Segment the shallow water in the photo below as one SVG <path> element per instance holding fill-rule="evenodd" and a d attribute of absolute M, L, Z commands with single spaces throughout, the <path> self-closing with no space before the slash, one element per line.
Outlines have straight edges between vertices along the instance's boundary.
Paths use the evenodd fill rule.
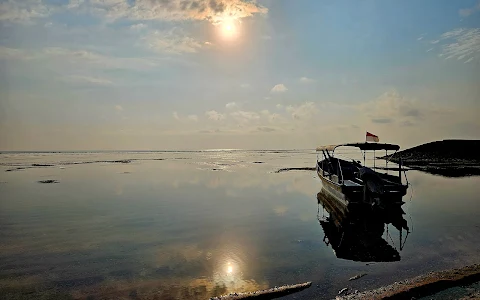
<path fill-rule="evenodd" d="M 480 204 L 480 177 L 446 178 L 408 170 L 407 176 L 412 185 L 404 199 L 405 218 L 411 231 L 400 251 L 399 231 L 387 224 L 382 236 L 400 255 L 400 261 L 369 263 L 337 258 L 331 246 L 324 243 L 324 232 L 317 219 L 329 215 L 317 202 L 317 193 L 323 188 L 315 172 L 298 170 L 276 173 L 277 169 L 293 167 L 312 167 L 316 155 L 310 151 L 208 151 L 204 152 L 114 152 L 92 153 L 5 153 L 0 155 L 0 293 L 7 298 L 50 298 L 129 299 L 203 299 L 231 292 L 251 291 L 286 284 L 313 281 L 312 287 L 291 297 L 331 299 L 343 288 L 365 290 L 430 271 L 480 262 Z M 354 281 L 347 281 L 350 277 L 363 273 L 368 275 Z M 45 180 L 55 180 L 59 183 L 38 183 Z"/>

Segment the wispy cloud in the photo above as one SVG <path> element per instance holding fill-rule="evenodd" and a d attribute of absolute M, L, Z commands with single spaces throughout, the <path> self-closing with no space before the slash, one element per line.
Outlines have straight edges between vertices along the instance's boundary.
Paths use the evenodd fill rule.
<path fill-rule="evenodd" d="M 260 115 L 258 113 L 250 111 L 237 111 L 230 114 L 232 117 L 240 123 L 243 124 L 247 124 L 253 121 L 258 120 L 260 119 Z"/>
<path fill-rule="evenodd" d="M 259 126 L 261 127 L 257 127 L 257 131 L 261 132 L 265 132 L 267 133 L 277 131 L 277 129 L 271 127 L 263 126 Z"/>
<path fill-rule="evenodd" d="M 188 120 L 196 122 L 198 121 L 198 116 L 193 114 L 192 115 L 188 115 L 187 118 Z"/>
<path fill-rule="evenodd" d="M 287 91 L 289 89 L 283 84 L 278 84 L 274 86 L 271 90 L 272 93 L 282 93 Z"/>
<path fill-rule="evenodd" d="M 130 28 L 131 30 L 138 31 L 144 29 L 148 27 L 149 26 L 143 23 L 139 23 L 137 24 L 131 25 Z"/>
<path fill-rule="evenodd" d="M 124 110 L 122 106 L 120 105 L 115 105 L 114 109 L 115 107 L 115 110 L 119 111 L 123 111 Z"/>
<path fill-rule="evenodd" d="M 28 23 L 37 18 L 41 18 L 45 17 L 49 15 L 52 9 L 48 7 L 40 0 L 9 0 L 0 2 L 0 21 L 4 21 L 18 23 Z"/>
<path fill-rule="evenodd" d="M 317 109 L 314 103 L 312 102 L 307 102 L 305 103 L 300 105 L 294 106 L 288 106 L 284 109 L 289 113 L 290 113 L 292 118 L 296 120 L 304 120 L 309 119 L 314 115 L 317 113 Z"/>
<path fill-rule="evenodd" d="M 158 58 L 126 57 L 119 57 L 106 55 L 82 49 L 73 49 L 57 47 L 49 47 L 38 50 L 32 49 L 31 50 L 10 48 L 6 47 L 0 47 L 0 59 L 23 60 L 50 60 L 54 63 L 64 63 L 68 65 L 88 66 L 109 69 L 125 69 L 140 70 L 149 69 L 159 65 L 163 62 Z M 66 68 L 64 64 L 62 68 Z"/>
<path fill-rule="evenodd" d="M 208 119 L 216 121 L 220 121 L 225 119 L 225 115 L 222 114 L 214 110 L 209 110 L 211 111 L 206 111 L 205 114 L 208 118 Z"/>
<path fill-rule="evenodd" d="M 10 48 L 6 47 L 0 46 L 0 59 L 17 60 L 26 60 L 35 58 L 35 55 L 29 51 L 21 49 Z"/>
<path fill-rule="evenodd" d="M 134 2 L 127 0 L 94 0 L 84 4 L 80 4 L 77 8 L 84 6 L 87 11 L 91 11 L 112 21 L 123 18 L 135 20 L 163 20 L 170 21 L 193 20 L 206 20 L 214 24 L 218 24 L 227 19 L 238 19 L 250 17 L 256 14 L 266 14 L 269 10 L 253 1 L 232 0 L 138 0 Z"/>
<path fill-rule="evenodd" d="M 474 7 L 461 9 L 459 11 L 459 15 L 465 17 L 467 17 L 479 11 L 480 11 L 480 1 L 478 1 L 476 5 Z"/>
<path fill-rule="evenodd" d="M 421 110 L 428 110 L 424 106 L 422 109 L 421 106 L 417 101 L 403 97 L 397 90 L 391 90 L 384 93 L 374 100 L 362 104 L 356 107 L 361 111 L 374 123 L 384 124 L 393 123 L 396 121 L 401 122 L 408 121 L 413 123 L 422 120 L 424 116 L 424 112 Z"/>
<path fill-rule="evenodd" d="M 180 120 L 180 118 L 177 112 L 175 110 L 172 114 L 173 118 L 176 120 Z"/>
<path fill-rule="evenodd" d="M 173 118 L 178 121 L 185 122 L 197 122 L 199 121 L 199 117 L 195 114 L 191 114 L 186 116 L 182 116 L 176 111 L 175 110 L 172 114 Z"/>
<path fill-rule="evenodd" d="M 384 124 L 391 123 L 394 121 L 390 118 L 373 118 L 372 121 L 373 123 L 377 123 Z"/>
<path fill-rule="evenodd" d="M 460 28 L 447 32 L 442 35 L 440 40 L 443 42 L 441 55 L 447 59 L 454 58 L 470 62 L 480 57 L 480 28 Z"/>
<path fill-rule="evenodd" d="M 64 81 L 77 84 L 84 84 L 100 86 L 109 86 L 114 85 L 112 81 L 106 78 L 88 76 L 80 75 L 69 75 L 71 76 L 66 76 L 62 78 L 63 80 Z"/>
<path fill-rule="evenodd" d="M 151 33 L 144 37 L 144 39 L 148 48 L 154 51 L 162 53 L 178 54 L 187 53 L 195 53 L 202 47 L 202 43 L 198 41 L 191 37 L 186 36 L 183 31 L 175 27 L 174 29 L 166 31 L 155 31 Z"/>
<path fill-rule="evenodd" d="M 228 109 L 234 109 L 238 107 L 239 106 L 235 103 L 237 102 L 231 102 L 229 103 L 228 103 L 224 106 Z"/>
<path fill-rule="evenodd" d="M 315 82 L 315 80 L 311 78 L 306 77 L 302 77 L 298 80 L 300 80 L 300 82 L 305 83 L 311 83 Z"/>

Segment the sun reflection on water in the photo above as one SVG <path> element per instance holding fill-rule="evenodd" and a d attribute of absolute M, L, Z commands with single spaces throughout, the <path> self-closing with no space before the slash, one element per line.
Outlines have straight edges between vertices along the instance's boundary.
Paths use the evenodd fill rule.
<path fill-rule="evenodd" d="M 228 274 L 232 274 L 233 272 L 233 267 L 230 262 L 228 262 L 227 267 L 227 272 Z"/>
<path fill-rule="evenodd" d="M 212 279 L 214 285 L 221 287 L 226 293 L 239 292 L 251 292 L 267 287 L 266 283 L 260 283 L 249 276 L 248 267 L 248 263 L 249 259 L 252 255 L 252 251 L 256 251 L 248 246 L 248 241 L 237 236 L 235 241 L 231 241 L 230 238 L 225 237 L 221 239 L 221 242 L 224 246 L 216 252 L 212 258 L 215 261 L 213 270 Z M 242 240 L 242 244 L 238 241 Z"/>

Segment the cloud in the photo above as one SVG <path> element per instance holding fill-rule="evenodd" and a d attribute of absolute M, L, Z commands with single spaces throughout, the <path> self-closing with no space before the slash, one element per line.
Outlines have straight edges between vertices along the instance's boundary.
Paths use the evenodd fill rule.
<path fill-rule="evenodd" d="M 461 9 L 459 11 L 459 15 L 463 17 L 467 17 L 479 11 L 480 11 L 480 1 L 478 1 L 476 5 L 474 7 Z"/>
<path fill-rule="evenodd" d="M 261 126 L 262 127 L 257 127 L 257 131 L 262 132 L 272 132 L 276 131 L 276 129 L 271 127 Z"/>
<path fill-rule="evenodd" d="M 71 83 L 80 84 L 87 84 L 101 86 L 110 86 L 114 84 L 111 80 L 104 78 L 87 76 L 79 75 L 71 75 L 62 78 L 63 80 Z"/>
<path fill-rule="evenodd" d="M 42 1 L 38 0 L 9 0 L 0 2 L 0 21 L 3 21 L 17 23 L 30 23 L 33 19 L 46 17 L 50 14 L 52 9 L 47 7 Z"/>
<path fill-rule="evenodd" d="M 195 20 L 205 20 L 215 24 L 220 24 L 226 19 L 232 20 L 237 20 L 258 14 L 263 16 L 269 10 L 253 1 L 233 0 L 139 0 L 135 1 L 123 0 L 97 0 L 89 2 L 87 10 L 104 17 L 111 21 L 124 18 L 135 20 L 159 20 L 172 21 Z"/>
<path fill-rule="evenodd" d="M 228 109 L 234 109 L 238 107 L 238 105 L 234 102 L 229 102 L 231 103 L 228 103 L 224 106 Z"/>
<path fill-rule="evenodd" d="M 306 102 L 306 103 L 296 106 L 288 106 L 284 109 L 289 113 L 290 113 L 292 118 L 296 120 L 307 120 L 317 113 L 316 105 L 312 102 Z"/>
<path fill-rule="evenodd" d="M 401 123 L 404 122 L 409 121 L 410 123 L 419 121 L 424 119 L 424 111 L 428 111 L 428 108 L 420 106 L 422 105 L 416 101 L 401 96 L 397 90 L 391 90 L 384 93 L 374 100 L 359 105 L 357 108 L 362 112 L 374 123 L 379 123 L 384 124 L 389 123 L 393 123 L 397 121 Z"/>
<path fill-rule="evenodd" d="M 198 116 L 196 115 L 188 115 L 187 118 L 188 120 L 197 122 L 198 120 Z"/>
<path fill-rule="evenodd" d="M 376 123 L 384 124 L 388 123 L 392 123 L 394 121 L 390 118 L 375 118 L 371 120 L 373 121 L 371 122 Z"/>
<path fill-rule="evenodd" d="M 222 114 L 214 110 L 209 110 L 211 111 L 206 111 L 205 114 L 208 118 L 208 119 L 216 121 L 220 121 L 225 119 L 225 116 Z"/>
<path fill-rule="evenodd" d="M 68 9 L 76 9 L 80 7 L 80 6 L 84 4 L 85 0 L 70 0 L 69 4 L 67 6 Z"/>
<path fill-rule="evenodd" d="M 241 88 L 245 88 L 245 89 L 250 87 L 250 84 L 244 83 L 240 85 Z"/>
<path fill-rule="evenodd" d="M 183 32 L 179 29 L 175 28 L 167 31 L 156 31 L 147 35 L 143 38 L 145 41 L 148 48 L 156 52 L 165 53 L 177 54 L 188 53 L 195 53 L 202 47 L 202 43 L 194 39 L 195 38 L 185 36 Z"/>
<path fill-rule="evenodd" d="M 119 111 L 123 111 L 124 110 L 122 106 L 120 105 L 115 105 L 114 109 L 115 107 L 115 110 Z"/>
<path fill-rule="evenodd" d="M 258 113 L 249 111 L 237 111 L 230 114 L 233 118 L 241 124 L 247 124 L 253 121 L 259 120 L 260 119 L 260 115 Z"/>
<path fill-rule="evenodd" d="M 300 82 L 305 83 L 311 83 L 315 82 L 315 80 L 307 77 L 302 77 L 298 80 L 300 80 Z"/>
<path fill-rule="evenodd" d="M 400 123 L 402 124 L 399 125 L 407 127 L 414 126 L 414 123 L 410 122 L 412 121 L 407 120 Z"/>
<path fill-rule="evenodd" d="M 131 25 L 130 28 L 131 30 L 135 30 L 136 31 L 144 29 L 148 27 L 146 24 L 142 23 L 138 23 L 138 24 Z"/>
<path fill-rule="evenodd" d="M 35 58 L 34 54 L 22 49 L 9 48 L 7 47 L 0 46 L 0 59 L 15 60 L 26 60 Z"/>
<path fill-rule="evenodd" d="M 418 36 L 417 41 L 421 41 L 424 37 L 422 36 L 420 37 L 419 38 Z"/>
<path fill-rule="evenodd" d="M 274 86 L 271 90 L 272 93 L 282 93 L 287 91 L 288 90 L 287 87 L 283 84 L 278 84 Z"/>
<path fill-rule="evenodd" d="M 426 50 L 426 52 L 429 52 L 435 49 L 433 48 L 428 48 L 430 49 Z"/>
<path fill-rule="evenodd" d="M 188 117 L 183 117 L 178 114 L 178 112 L 174 111 L 172 114 L 173 118 L 178 121 L 190 121 L 197 122 L 199 119 L 197 115 L 193 114 L 186 116 Z"/>
<path fill-rule="evenodd" d="M 108 56 L 98 53 L 81 49 L 73 49 L 57 47 L 49 47 L 42 50 L 40 54 L 35 57 L 40 58 L 50 58 L 56 61 L 63 59 L 66 63 L 73 64 L 81 64 L 82 66 L 86 64 L 108 69 L 126 69 L 141 70 L 158 66 L 160 61 L 151 58 L 129 57 L 120 57 Z"/>
<path fill-rule="evenodd" d="M 479 59 L 480 55 L 480 28 L 460 28 L 445 33 L 441 35 L 440 41 L 443 42 L 441 56 L 447 59 L 453 58 L 457 58 L 459 60 L 464 60 L 470 62 Z"/>

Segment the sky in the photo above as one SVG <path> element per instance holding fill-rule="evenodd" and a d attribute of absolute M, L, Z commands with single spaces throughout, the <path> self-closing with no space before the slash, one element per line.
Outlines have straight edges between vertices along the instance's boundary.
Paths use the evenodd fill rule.
<path fill-rule="evenodd" d="M 365 140 L 365 131 L 378 135 L 381 142 L 395 143 L 407 148 L 437 139 L 480 139 L 480 0 L 363 0 L 257 0 L 0 0 L 0 150 L 176 150 L 211 149 L 312 149 L 319 145 Z"/>

